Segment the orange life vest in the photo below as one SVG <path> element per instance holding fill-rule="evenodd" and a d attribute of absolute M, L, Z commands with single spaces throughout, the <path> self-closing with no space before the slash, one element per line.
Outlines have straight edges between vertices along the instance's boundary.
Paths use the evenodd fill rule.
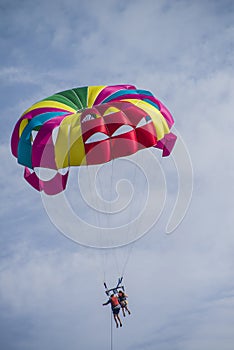
<path fill-rule="evenodd" d="M 114 296 L 110 298 L 111 302 L 111 306 L 113 307 L 117 307 L 115 306 L 119 305 L 119 302 L 117 297 L 115 296 Z"/>

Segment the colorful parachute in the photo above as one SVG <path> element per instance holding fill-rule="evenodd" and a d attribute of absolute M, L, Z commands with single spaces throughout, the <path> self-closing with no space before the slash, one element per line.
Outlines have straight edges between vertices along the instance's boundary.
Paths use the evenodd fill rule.
<path fill-rule="evenodd" d="M 35 104 L 23 113 L 16 125 L 12 134 L 11 145 L 13 155 L 18 159 L 18 163 L 25 166 L 24 176 L 27 182 L 39 191 L 43 190 L 46 194 L 51 195 L 62 192 L 66 186 L 70 166 L 92 165 L 104 163 L 116 158 L 130 155 L 144 148 L 155 147 L 162 149 L 163 156 L 169 155 L 177 138 L 170 130 L 174 122 L 172 116 L 165 106 L 148 91 L 138 89 L 131 85 L 116 85 L 114 86 L 91 86 L 75 88 L 57 93 Z M 43 176 L 43 169 L 47 170 L 46 176 Z"/>

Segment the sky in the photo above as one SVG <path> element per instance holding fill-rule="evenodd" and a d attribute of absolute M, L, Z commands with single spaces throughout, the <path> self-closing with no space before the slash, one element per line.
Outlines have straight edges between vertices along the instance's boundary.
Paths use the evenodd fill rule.
<path fill-rule="evenodd" d="M 230 0 L 173 0 L 120 0 L 14 1 L 0 0 L 0 86 L 1 106 L 0 151 L 1 155 L 0 178 L 1 197 L 0 224 L 0 348 L 6 350 L 110 349 L 183 350 L 232 350 L 234 342 L 234 290 L 233 181 L 234 169 L 232 151 L 234 146 L 231 127 L 234 107 L 234 70 L 233 66 L 234 48 L 234 3 Z M 103 250 L 84 247 L 65 237 L 54 225 L 45 209 L 41 196 L 24 181 L 22 168 L 10 152 L 10 138 L 15 124 L 22 113 L 33 103 L 58 91 L 80 86 L 117 84 L 132 84 L 141 89 L 149 90 L 169 108 L 175 120 L 175 133 L 180 134 L 190 158 L 193 171 L 193 184 L 192 199 L 182 221 L 169 236 L 164 232 L 176 199 L 180 177 L 172 160 L 158 157 L 166 180 L 167 196 L 164 209 L 159 219 L 147 234 L 133 244 L 117 249 Z M 123 265 L 125 285 L 132 314 L 124 319 L 122 329 L 113 328 L 109 306 L 101 306 L 106 299 L 103 287 L 103 270 L 109 286 L 115 284 Z M 182 187 L 191 179 L 184 177 Z M 155 171 L 155 184 L 159 174 Z"/>

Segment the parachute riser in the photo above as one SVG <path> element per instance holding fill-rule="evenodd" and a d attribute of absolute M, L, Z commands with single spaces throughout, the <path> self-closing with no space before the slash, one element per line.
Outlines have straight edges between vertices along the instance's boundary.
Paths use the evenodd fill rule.
<path fill-rule="evenodd" d="M 122 277 L 118 279 L 118 283 L 117 283 L 116 287 L 109 289 L 108 288 L 106 282 L 104 282 L 104 286 L 106 290 L 105 291 L 106 295 L 110 296 L 109 295 L 111 291 L 112 292 L 115 294 L 120 290 L 126 291 L 125 290 L 124 285 L 119 285 L 122 283 L 123 277 Z"/>
<path fill-rule="evenodd" d="M 115 295 L 119 290 L 121 290 L 125 291 L 124 286 L 118 286 L 120 287 L 116 288 L 109 289 L 105 291 L 106 295 L 110 296 L 109 295 L 112 290 Z"/>

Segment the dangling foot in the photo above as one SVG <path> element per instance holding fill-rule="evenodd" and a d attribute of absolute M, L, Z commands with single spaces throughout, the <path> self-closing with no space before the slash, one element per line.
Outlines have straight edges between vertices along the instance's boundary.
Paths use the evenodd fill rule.
<path fill-rule="evenodd" d="M 129 310 L 128 312 L 129 316 L 131 313 Z"/>
<path fill-rule="evenodd" d="M 120 327 L 122 327 L 122 323 L 120 323 Z"/>

